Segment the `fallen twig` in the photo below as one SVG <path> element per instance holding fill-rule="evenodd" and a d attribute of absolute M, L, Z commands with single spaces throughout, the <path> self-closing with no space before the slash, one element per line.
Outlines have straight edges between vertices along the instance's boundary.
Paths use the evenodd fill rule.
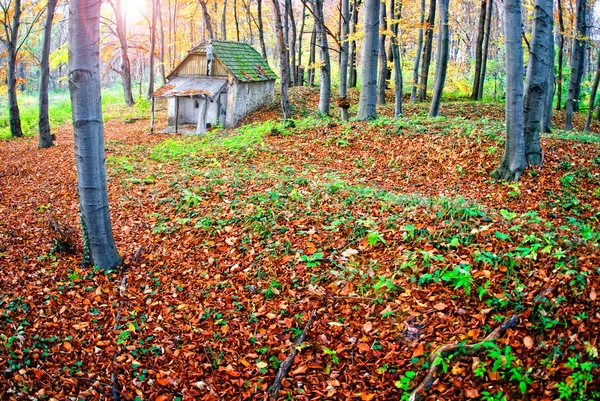
<path fill-rule="evenodd" d="M 290 353 L 287 357 L 281 364 L 275 378 L 273 386 L 271 387 L 270 394 L 272 399 L 276 399 L 278 392 L 282 387 L 282 381 L 287 375 L 292 365 L 295 358 L 299 351 L 299 347 L 305 339 L 309 331 L 316 316 L 317 312 L 315 309 L 312 313 L 301 334 L 295 342 L 292 348 Z"/>

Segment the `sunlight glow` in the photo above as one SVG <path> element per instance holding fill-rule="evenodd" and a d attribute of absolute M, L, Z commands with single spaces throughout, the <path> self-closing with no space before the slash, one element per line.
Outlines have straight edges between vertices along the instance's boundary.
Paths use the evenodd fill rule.
<path fill-rule="evenodd" d="M 144 18 L 144 14 L 149 15 L 149 0 L 123 0 L 123 6 L 129 22 L 134 23 L 138 22 Z"/>

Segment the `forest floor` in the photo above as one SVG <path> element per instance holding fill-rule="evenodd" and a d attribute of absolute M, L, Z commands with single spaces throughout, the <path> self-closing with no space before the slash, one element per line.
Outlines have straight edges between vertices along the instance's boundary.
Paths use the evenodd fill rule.
<path fill-rule="evenodd" d="M 429 369 L 429 357 L 443 344 L 458 344 L 458 352 L 435 359 L 440 369 L 429 394 L 433 399 L 530 400 L 600 400 L 600 376 L 598 351 L 600 250 L 600 137 L 595 134 L 557 132 L 543 137 L 544 165 L 539 171 L 527 170 L 519 184 L 493 181 L 489 176 L 503 154 L 503 104 L 460 102 L 442 104 L 442 118 L 426 118 L 427 105 L 405 105 L 405 117 L 393 122 L 390 105 L 380 108 L 382 116 L 368 124 L 313 117 L 318 94 L 306 88 L 292 90 L 296 126 L 284 128 L 276 119 L 280 109 L 273 105 L 251 115 L 238 130 L 216 130 L 204 138 L 148 134 L 149 119 L 122 119 L 114 109 L 105 126 L 109 194 L 114 236 L 126 262 L 125 274 L 82 267 L 72 128 L 68 124 L 56 129 L 58 146 L 38 151 L 36 138 L 0 141 L 0 399 L 79 399 L 83 400 L 119 398 L 161 401 L 175 399 L 265 399 L 279 367 L 314 312 L 316 316 L 280 391 L 280 399 L 318 399 L 407 400 Z M 516 313 L 519 322 L 475 356 L 464 356 L 465 345 L 478 342 Z"/>

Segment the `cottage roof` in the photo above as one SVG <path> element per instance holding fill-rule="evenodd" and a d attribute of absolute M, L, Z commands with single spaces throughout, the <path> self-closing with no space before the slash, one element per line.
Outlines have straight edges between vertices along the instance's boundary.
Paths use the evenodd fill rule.
<path fill-rule="evenodd" d="M 214 54 L 232 74 L 235 78 L 242 82 L 251 82 L 277 79 L 277 76 L 272 70 L 265 59 L 251 46 L 246 43 L 230 41 L 216 40 L 211 41 Z M 206 46 L 210 43 L 204 43 L 191 49 L 189 54 L 197 54 L 206 52 Z"/>
<path fill-rule="evenodd" d="M 203 95 L 208 97 L 212 101 L 221 91 L 227 82 L 227 78 L 199 77 L 179 77 L 175 76 L 168 83 L 160 88 L 151 95 L 154 97 L 167 97 L 190 96 L 199 96 Z"/>

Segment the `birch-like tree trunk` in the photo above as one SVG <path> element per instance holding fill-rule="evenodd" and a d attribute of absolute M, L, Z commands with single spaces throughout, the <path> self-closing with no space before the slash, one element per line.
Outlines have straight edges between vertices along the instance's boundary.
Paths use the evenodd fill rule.
<path fill-rule="evenodd" d="M 425 20 L 425 12 L 426 4 L 425 0 L 421 0 L 419 27 L 418 39 L 417 44 L 417 50 L 413 70 L 413 84 L 411 92 L 410 102 L 415 103 L 417 99 L 417 90 L 419 83 L 419 70 L 423 45 L 423 28 Z"/>
<path fill-rule="evenodd" d="M 387 65 L 386 42 L 386 36 L 385 32 L 387 29 L 386 0 L 380 2 L 379 20 L 380 22 L 379 55 L 379 65 L 377 89 L 377 104 L 382 105 L 386 103 L 385 94 L 387 75 Z"/>
<path fill-rule="evenodd" d="M 504 24 L 506 56 L 506 136 L 504 153 L 500 164 L 491 174 L 492 178 L 513 181 L 518 181 L 526 166 L 524 137 L 523 90 L 523 49 L 521 31 L 522 16 L 521 7 L 521 0 L 504 0 Z"/>
<path fill-rule="evenodd" d="M 440 114 L 441 101 L 447 73 L 447 68 L 449 56 L 449 44 L 450 40 L 449 25 L 449 0 L 439 0 L 439 12 L 440 16 L 439 41 L 436 66 L 434 88 L 431 105 L 429 113 L 429 117 L 436 117 Z"/>
<path fill-rule="evenodd" d="M 574 111 L 578 109 L 579 97 L 581 83 L 584 71 L 585 55 L 587 28 L 586 20 L 587 8 L 587 0 L 577 0 L 576 5 L 576 34 L 573 39 L 571 55 L 571 73 L 569 83 L 567 100 L 566 105 L 566 118 L 565 129 L 570 131 L 573 127 L 573 117 Z"/>
<path fill-rule="evenodd" d="M 542 160 L 540 141 L 540 134 L 548 91 L 548 78 L 552 60 L 553 44 L 553 0 L 536 0 L 534 6 L 532 35 L 530 45 L 530 50 L 525 87 L 524 110 L 524 127 L 525 155 L 528 165 L 540 167 Z"/>
<path fill-rule="evenodd" d="M 39 116 L 38 121 L 39 135 L 38 148 L 50 148 L 53 144 L 49 119 L 49 100 L 48 96 L 50 71 L 49 62 L 50 48 L 52 32 L 52 27 L 57 0 L 48 0 L 46 11 L 46 16 L 44 28 L 44 34 L 42 48 L 42 53 L 40 63 L 39 105 Z"/>
<path fill-rule="evenodd" d="M 319 114 L 324 115 L 328 115 L 330 110 L 331 88 L 330 59 L 326 29 L 324 25 L 323 0 L 314 0 L 314 11 L 316 15 L 315 21 L 320 51 L 320 93 L 318 109 Z"/>
<path fill-rule="evenodd" d="M 122 260 L 115 245 L 112 232 L 107 192 L 101 93 L 99 46 L 100 41 L 99 28 L 101 2 L 97 0 L 70 0 L 69 34 L 69 83 L 71 98 L 76 164 L 82 228 L 84 235 L 84 245 L 88 245 L 93 263 L 103 269 L 111 269 L 121 264 Z"/>
<path fill-rule="evenodd" d="M 364 11 L 364 38 L 362 46 L 361 65 L 362 63 L 361 80 L 361 86 L 357 116 L 357 121 L 363 121 L 375 118 L 377 114 L 376 107 L 377 75 L 377 65 L 379 49 L 379 18 L 380 0 L 365 0 Z"/>
<path fill-rule="evenodd" d="M 481 76 L 481 67 L 483 55 L 483 44 L 485 33 L 485 27 L 487 7 L 487 0 L 482 0 L 481 3 L 479 22 L 478 34 L 476 42 L 476 59 L 474 73 L 474 81 L 472 91 L 471 100 L 479 100 L 479 83 Z"/>
<path fill-rule="evenodd" d="M 434 31 L 436 8 L 436 0 L 430 0 L 429 15 L 426 30 L 425 41 L 422 64 L 420 79 L 419 92 L 418 100 L 422 101 L 426 100 L 429 71 L 432 53 Z"/>
<path fill-rule="evenodd" d="M 280 11 L 279 0 L 272 0 L 272 4 L 275 22 L 275 26 L 276 30 L 281 71 L 280 74 L 280 99 L 282 108 L 282 112 L 284 120 L 291 118 L 291 111 L 288 94 L 289 88 L 289 62 L 287 46 L 287 42 L 283 31 L 281 9 Z"/>
<path fill-rule="evenodd" d="M 349 104 L 347 100 L 347 86 L 349 51 L 348 37 L 349 31 L 350 8 L 349 4 L 350 0 L 342 0 L 341 7 L 341 15 L 342 23 L 341 30 L 340 63 L 340 73 L 339 96 L 339 102 L 341 117 L 342 121 L 347 121 L 349 117 L 349 111 L 348 113 Z"/>

